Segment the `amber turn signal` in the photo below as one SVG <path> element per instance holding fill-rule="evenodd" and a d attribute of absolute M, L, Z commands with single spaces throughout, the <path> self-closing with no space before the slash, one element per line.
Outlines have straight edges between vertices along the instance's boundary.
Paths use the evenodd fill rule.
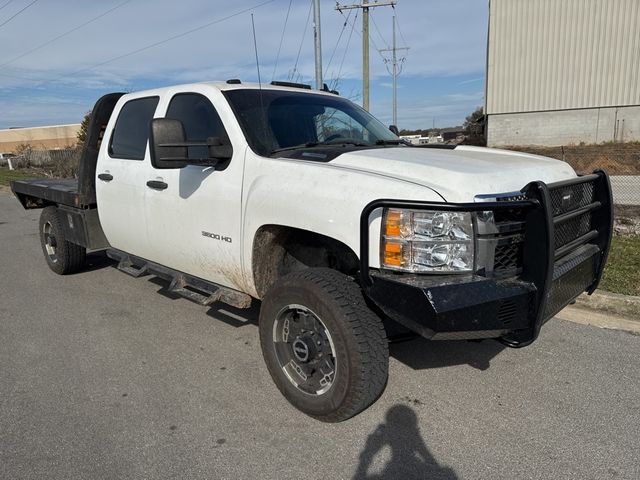
<path fill-rule="evenodd" d="M 403 254 L 403 246 L 401 243 L 389 242 L 388 241 L 384 243 L 384 264 L 394 266 L 402 266 Z"/>

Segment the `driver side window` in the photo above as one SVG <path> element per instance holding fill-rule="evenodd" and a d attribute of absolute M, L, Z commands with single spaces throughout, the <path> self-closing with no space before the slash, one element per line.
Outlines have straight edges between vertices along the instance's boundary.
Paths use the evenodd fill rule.
<path fill-rule="evenodd" d="M 170 118 L 180 120 L 183 124 L 185 130 L 187 142 L 206 142 L 209 137 L 218 137 L 222 143 L 230 143 L 227 133 L 221 120 L 216 110 L 209 100 L 204 95 L 196 93 L 182 93 L 174 96 L 171 101 L 167 109 L 166 118 Z M 196 160 L 207 158 L 209 155 L 207 146 L 188 147 L 188 153 L 189 159 Z"/>

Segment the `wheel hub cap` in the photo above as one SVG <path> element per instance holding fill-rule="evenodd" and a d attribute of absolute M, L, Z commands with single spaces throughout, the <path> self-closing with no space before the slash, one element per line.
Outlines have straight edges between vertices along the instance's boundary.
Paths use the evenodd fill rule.
<path fill-rule="evenodd" d="M 331 334 L 319 317 L 307 307 L 300 305 L 288 305 L 277 314 L 273 329 L 273 338 L 276 356 L 280 367 L 289 381 L 299 390 L 310 395 L 321 395 L 329 390 L 333 384 L 337 369 L 336 354 Z"/>
<path fill-rule="evenodd" d="M 311 352 L 313 348 L 313 343 L 310 344 L 308 340 L 299 337 L 293 342 L 292 347 L 294 355 L 300 362 L 308 362 L 311 356 Z"/>

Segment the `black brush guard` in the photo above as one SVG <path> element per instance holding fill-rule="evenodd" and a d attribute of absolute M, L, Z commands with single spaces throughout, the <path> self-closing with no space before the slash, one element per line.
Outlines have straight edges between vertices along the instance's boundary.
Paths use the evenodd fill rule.
<path fill-rule="evenodd" d="M 360 280 L 365 296 L 389 317 L 422 336 L 432 339 L 455 339 L 498 338 L 508 346 L 521 347 L 531 344 L 537 337 L 543 324 L 583 292 L 591 293 L 597 288 L 608 256 L 613 224 L 613 204 L 609 178 L 604 171 L 557 183 L 532 182 L 522 189 L 519 200 L 455 204 L 435 203 L 382 199 L 371 202 L 363 210 L 360 223 Z M 488 275 L 468 274 L 446 275 L 398 273 L 369 268 L 369 229 L 371 213 L 380 208 L 404 208 L 418 210 L 464 211 L 477 212 L 521 211 L 524 219 L 524 240 L 521 270 L 510 278 Z"/>

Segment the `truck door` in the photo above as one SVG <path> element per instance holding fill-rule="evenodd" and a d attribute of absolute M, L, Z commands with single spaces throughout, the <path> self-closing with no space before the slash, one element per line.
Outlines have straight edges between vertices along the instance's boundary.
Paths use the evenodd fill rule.
<path fill-rule="evenodd" d="M 147 180 L 155 181 L 160 188 L 147 190 L 145 209 L 148 234 L 151 240 L 152 260 L 169 267 L 232 288 L 242 289 L 241 253 L 241 195 L 244 152 L 241 148 L 234 148 L 232 159 L 224 161 L 213 167 L 190 165 L 181 169 L 155 169 L 149 162 Z M 203 142 L 212 137 L 218 137 L 224 142 L 229 142 L 229 137 L 218 112 L 204 92 L 178 93 L 163 100 L 160 112 L 166 104 L 166 117 L 180 120 L 184 126 L 188 142 Z M 205 147 L 189 147 L 189 157 L 193 159 L 207 158 L 209 150 Z M 214 92 L 220 96 L 220 101 L 225 102 L 219 92 Z"/>
<path fill-rule="evenodd" d="M 127 100 L 119 111 L 114 112 L 117 116 L 110 138 L 106 139 L 108 146 L 100 150 L 96 171 L 96 194 L 99 218 L 107 239 L 112 247 L 137 256 L 148 259 L 150 253 L 145 218 L 145 203 L 144 198 L 147 192 L 147 166 L 150 162 L 148 145 L 149 127 L 159 101 L 157 95 Z"/>

